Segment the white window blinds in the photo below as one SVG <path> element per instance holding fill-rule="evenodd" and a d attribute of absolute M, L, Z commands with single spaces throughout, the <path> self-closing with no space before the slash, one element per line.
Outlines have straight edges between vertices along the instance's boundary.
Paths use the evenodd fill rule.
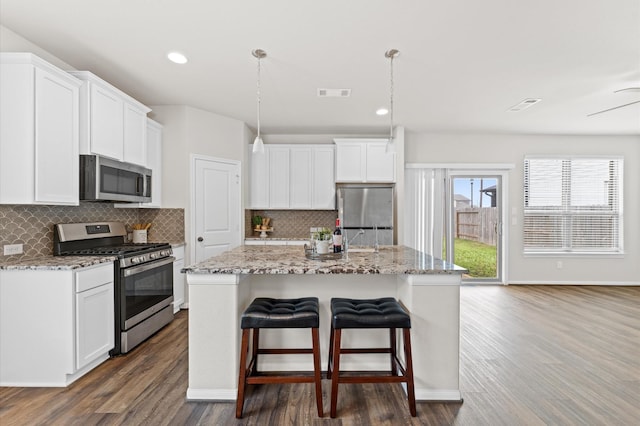
<path fill-rule="evenodd" d="M 526 158 L 524 164 L 524 252 L 573 253 L 622 253 L 622 178 L 623 160 L 619 158 L 557 158 Z"/>

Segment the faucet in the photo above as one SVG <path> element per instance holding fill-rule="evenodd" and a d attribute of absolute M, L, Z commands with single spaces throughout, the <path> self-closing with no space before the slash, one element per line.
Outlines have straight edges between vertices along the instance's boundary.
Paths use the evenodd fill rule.
<path fill-rule="evenodd" d="M 353 241 L 356 238 L 360 235 L 364 234 L 366 232 L 362 229 L 361 229 L 349 240 L 348 241 L 348 245 L 350 245 Z"/>

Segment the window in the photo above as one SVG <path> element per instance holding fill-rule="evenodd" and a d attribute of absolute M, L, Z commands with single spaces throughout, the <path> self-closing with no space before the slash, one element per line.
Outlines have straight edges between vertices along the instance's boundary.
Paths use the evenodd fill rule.
<path fill-rule="evenodd" d="M 622 180 L 623 160 L 619 158 L 561 158 L 557 157 L 535 158 L 525 158 L 524 167 L 524 253 L 621 253 L 623 248 L 622 229 Z"/>

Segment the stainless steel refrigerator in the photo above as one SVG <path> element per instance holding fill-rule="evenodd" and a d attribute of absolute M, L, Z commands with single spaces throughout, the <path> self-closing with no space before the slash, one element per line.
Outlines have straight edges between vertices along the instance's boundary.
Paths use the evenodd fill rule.
<path fill-rule="evenodd" d="M 390 185 L 358 185 L 350 184 L 338 186 L 337 191 L 337 203 L 338 213 L 343 231 L 343 238 L 348 238 L 350 245 L 362 245 L 373 246 L 376 242 L 376 237 L 379 245 L 393 245 L 394 204 L 394 187 Z"/>

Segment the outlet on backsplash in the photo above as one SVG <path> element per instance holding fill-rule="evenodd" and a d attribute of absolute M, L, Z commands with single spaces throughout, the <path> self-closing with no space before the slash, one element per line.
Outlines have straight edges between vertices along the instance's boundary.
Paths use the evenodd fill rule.
<path fill-rule="evenodd" d="M 23 252 L 23 244 L 12 244 L 8 245 L 4 245 L 3 250 L 4 255 L 11 255 L 22 254 Z"/>

